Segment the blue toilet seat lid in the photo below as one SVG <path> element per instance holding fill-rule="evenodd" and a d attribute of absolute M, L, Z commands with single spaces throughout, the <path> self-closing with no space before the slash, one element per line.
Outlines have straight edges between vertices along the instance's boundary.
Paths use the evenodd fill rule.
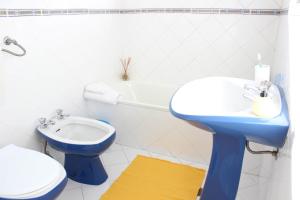
<path fill-rule="evenodd" d="M 23 148 L 13 145 L 9 145 L 0 149 L 0 197 L 6 197 L 6 198 L 29 194 L 37 191 L 56 183 L 60 177 L 61 167 L 59 163 L 53 159 L 39 152 Z"/>

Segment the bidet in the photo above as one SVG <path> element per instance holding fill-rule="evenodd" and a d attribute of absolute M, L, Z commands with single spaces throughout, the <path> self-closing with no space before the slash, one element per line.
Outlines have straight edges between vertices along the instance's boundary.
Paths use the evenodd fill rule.
<path fill-rule="evenodd" d="M 112 143 L 116 137 L 116 133 L 114 127 L 102 121 L 81 117 L 74 116 L 62 117 L 62 112 L 58 112 L 59 116 L 51 119 L 55 121 L 55 123 L 47 124 L 47 126 L 42 125 L 37 128 L 38 132 L 48 143 L 52 147 L 57 150 L 65 153 L 65 162 L 64 164 L 68 177 L 78 182 L 87 184 L 98 185 L 104 182 L 108 176 L 100 160 L 99 154 L 106 150 Z"/>

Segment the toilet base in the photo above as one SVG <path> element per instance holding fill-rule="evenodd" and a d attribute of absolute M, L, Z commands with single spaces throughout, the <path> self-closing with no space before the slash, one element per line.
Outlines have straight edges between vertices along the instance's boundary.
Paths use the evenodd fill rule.
<path fill-rule="evenodd" d="M 108 177 L 108 176 L 105 170 L 99 157 L 99 155 L 89 156 L 80 155 L 72 154 L 65 154 L 65 162 L 64 166 L 66 170 L 68 178 L 69 178 L 77 182 L 86 184 L 95 185 L 99 185 L 104 182 L 105 182 Z"/>

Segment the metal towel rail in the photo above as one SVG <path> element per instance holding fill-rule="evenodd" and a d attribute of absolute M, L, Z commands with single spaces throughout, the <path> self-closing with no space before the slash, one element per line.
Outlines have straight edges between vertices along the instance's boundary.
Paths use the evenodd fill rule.
<path fill-rule="evenodd" d="M 26 51 L 24 47 L 19 44 L 18 43 L 16 40 L 9 38 L 11 37 L 6 36 L 3 41 L 5 45 L 8 45 L 13 44 L 19 47 L 23 52 L 21 53 L 16 53 L 6 49 L 1 49 L 1 51 L 8 53 L 15 56 L 19 56 L 20 57 L 25 55 L 26 53 Z"/>

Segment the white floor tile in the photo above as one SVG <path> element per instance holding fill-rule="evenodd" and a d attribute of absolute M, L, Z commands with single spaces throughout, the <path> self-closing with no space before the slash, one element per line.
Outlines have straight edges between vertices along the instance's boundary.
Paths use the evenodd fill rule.
<path fill-rule="evenodd" d="M 81 183 L 76 182 L 70 179 L 69 178 L 66 186 L 64 190 L 70 190 L 78 188 L 81 188 Z"/>
<path fill-rule="evenodd" d="M 151 157 L 157 158 L 160 159 L 165 160 L 176 163 L 180 163 L 180 162 L 177 158 L 169 156 L 159 154 L 155 153 L 151 153 Z"/>
<path fill-rule="evenodd" d="M 110 182 L 112 182 L 120 176 L 123 171 L 127 168 L 129 164 L 128 163 L 126 164 L 120 164 L 112 165 L 108 167 L 106 167 L 106 169 L 109 179 Z"/>
<path fill-rule="evenodd" d="M 103 194 L 109 189 L 110 185 L 111 185 L 109 180 L 108 180 L 102 184 L 97 186 L 87 185 L 83 184 L 82 187 L 82 191 L 84 196 L 84 200 L 98 200 L 101 196 Z"/>
<path fill-rule="evenodd" d="M 146 151 L 134 148 L 129 147 L 125 147 L 124 145 L 123 149 L 127 158 L 129 162 L 132 162 L 136 157 L 138 155 L 151 156 L 149 155 L 151 154 Z"/>
<path fill-rule="evenodd" d="M 101 155 L 101 158 L 103 162 L 104 166 L 108 166 L 117 164 L 121 164 L 128 163 L 128 161 L 123 151 L 114 151 L 110 152 L 106 152 Z"/>
<path fill-rule="evenodd" d="M 116 151 L 122 151 L 123 150 L 123 146 L 119 144 L 115 143 L 114 143 L 104 152 L 106 153 Z"/>
<path fill-rule="evenodd" d="M 181 163 L 187 165 L 194 167 L 203 169 L 208 170 L 209 166 L 205 164 L 201 163 L 192 162 L 184 160 L 180 160 Z"/>
<path fill-rule="evenodd" d="M 84 200 L 81 188 L 76 188 L 78 189 L 64 190 L 57 199 L 58 200 Z"/>

